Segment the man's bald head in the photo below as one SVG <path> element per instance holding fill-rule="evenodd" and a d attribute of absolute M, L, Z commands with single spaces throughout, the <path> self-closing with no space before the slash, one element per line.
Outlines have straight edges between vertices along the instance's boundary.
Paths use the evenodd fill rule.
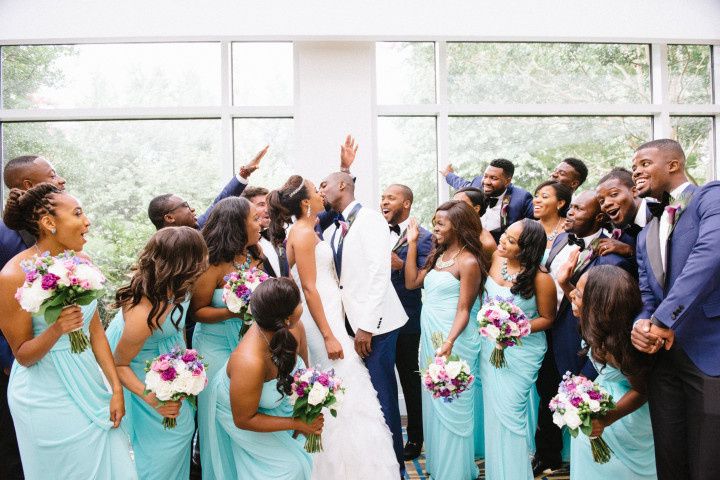
<path fill-rule="evenodd" d="M 599 202 L 595 191 L 589 190 L 580 193 L 572 199 L 567 215 L 566 222 L 566 231 L 576 234 L 579 237 L 586 237 L 595 233 L 601 228 L 606 220 L 606 216 L 602 213 Z"/>
<path fill-rule="evenodd" d="M 354 192 L 355 185 L 352 176 L 344 172 L 334 172 L 321 182 L 319 190 L 325 201 L 326 205 L 330 206 L 334 210 L 340 212 L 351 202 L 355 199 Z"/>
<path fill-rule="evenodd" d="M 23 190 L 27 190 L 40 183 L 50 183 L 58 187 L 59 189 L 64 190 L 65 180 L 56 173 L 53 167 L 48 160 L 40 156 L 34 155 L 26 155 L 11 159 L 5 166 L 3 170 L 3 178 L 5 185 L 9 188 L 18 188 Z"/>

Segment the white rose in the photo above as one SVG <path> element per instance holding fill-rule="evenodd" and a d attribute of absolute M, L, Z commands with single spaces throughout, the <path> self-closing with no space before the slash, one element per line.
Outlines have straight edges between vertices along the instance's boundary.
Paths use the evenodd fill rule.
<path fill-rule="evenodd" d="M 193 380 L 192 379 L 192 374 L 186 370 L 182 372 L 174 379 L 172 383 L 172 387 L 175 392 L 190 393 L 191 384 Z"/>
<path fill-rule="evenodd" d="M 500 320 L 505 320 L 509 319 L 510 315 L 508 312 L 503 309 L 498 309 L 499 317 Z"/>
<path fill-rule="evenodd" d="M 68 274 L 68 270 L 60 262 L 56 262 L 48 268 L 48 273 L 51 273 L 59 277 L 58 283 L 59 285 L 70 286 L 70 282 Z"/>
<path fill-rule="evenodd" d="M 228 292 L 230 293 L 226 297 L 226 303 L 227 307 L 231 312 L 235 313 L 239 313 L 242 307 L 242 303 L 238 297 L 232 292 Z"/>
<path fill-rule="evenodd" d="M 339 407 L 343 403 L 345 394 L 343 390 L 339 390 L 335 393 L 336 403 L 332 406 L 336 408 Z"/>
<path fill-rule="evenodd" d="M 599 412 L 601 407 L 600 402 L 596 400 L 592 400 L 591 398 L 588 403 L 589 407 L 592 412 Z"/>
<path fill-rule="evenodd" d="M 561 428 L 565 425 L 565 422 L 562 414 L 557 411 L 553 413 L 553 423 L 557 425 L 560 429 Z"/>
<path fill-rule="evenodd" d="M 160 381 L 160 377 L 158 373 L 152 370 L 146 373 L 145 381 L 146 389 L 149 390 L 154 391 Z"/>
<path fill-rule="evenodd" d="M 462 364 L 458 361 L 450 361 L 446 366 L 446 371 L 448 375 L 451 379 L 455 379 L 458 376 L 462 369 Z"/>
<path fill-rule="evenodd" d="M 430 376 L 431 380 L 435 383 L 437 383 L 439 379 L 439 375 L 441 371 L 442 371 L 444 367 L 435 363 L 433 363 L 428 366 L 428 373 Z"/>
<path fill-rule="evenodd" d="M 490 338 L 495 339 L 499 337 L 500 335 L 500 330 L 494 324 L 490 324 L 485 327 L 485 328 Z"/>
<path fill-rule="evenodd" d="M 31 287 L 22 289 L 19 302 L 22 309 L 30 313 L 37 313 L 41 307 L 42 303 L 52 295 L 51 291 L 42 289 L 42 281 L 40 277 L 34 282 L 32 283 Z"/>
<path fill-rule="evenodd" d="M 76 267 L 75 272 L 75 276 L 82 280 L 86 280 L 89 282 L 91 290 L 97 290 L 102 289 L 105 281 L 105 278 L 100 271 L 96 267 L 86 264 L 81 264 Z"/>
<path fill-rule="evenodd" d="M 517 323 L 513 322 L 511 322 L 510 325 L 511 330 L 510 335 L 514 337 L 516 337 L 520 335 L 520 329 Z"/>
<path fill-rule="evenodd" d="M 300 381 L 303 382 L 309 383 L 312 376 L 312 372 L 308 370 L 306 370 L 300 377 Z"/>
<path fill-rule="evenodd" d="M 174 393 L 171 382 L 166 382 L 161 380 L 155 387 L 153 391 L 155 392 L 157 398 L 162 401 L 169 401 Z"/>
<path fill-rule="evenodd" d="M 580 418 L 575 409 L 567 410 L 563 415 L 563 419 L 568 427 L 573 430 L 578 428 L 582 423 Z"/>
<path fill-rule="evenodd" d="M 192 382 L 190 387 L 189 394 L 198 396 L 197 395 L 203 391 L 206 385 L 206 375 L 200 375 L 198 376 L 192 376 Z"/>
<path fill-rule="evenodd" d="M 316 382 L 313 386 L 309 394 L 308 399 L 308 403 L 313 406 L 323 403 L 329 393 L 329 389 L 318 382 Z"/>

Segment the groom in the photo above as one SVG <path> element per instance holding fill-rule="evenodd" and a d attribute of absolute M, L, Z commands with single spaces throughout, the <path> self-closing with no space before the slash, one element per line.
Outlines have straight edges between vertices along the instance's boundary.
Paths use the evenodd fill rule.
<path fill-rule="evenodd" d="M 388 248 L 389 231 L 387 222 L 379 212 L 362 206 L 354 199 L 354 180 L 349 174 L 342 172 L 330 174 L 320 185 L 320 192 L 326 203 L 336 212 L 341 212 L 336 222 L 325 231 L 323 238 L 330 242 L 334 255 L 335 265 L 339 280 L 348 333 L 355 338 L 355 349 L 364 360 L 367 367 L 387 424 L 393 436 L 393 447 L 402 473 L 404 469 L 403 448 L 397 386 L 395 375 L 396 345 L 400 327 L 406 323 L 408 318 L 391 283 L 391 260 Z"/>

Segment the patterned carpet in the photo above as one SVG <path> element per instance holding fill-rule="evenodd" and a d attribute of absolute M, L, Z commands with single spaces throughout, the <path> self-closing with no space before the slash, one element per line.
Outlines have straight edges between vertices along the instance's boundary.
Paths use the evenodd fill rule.
<path fill-rule="evenodd" d="M 407 473 L 405 478 L 414 480 L 418 479 L 425 480 L 430 480 L 425 471 L 425 457 L 422 453 L 420 457 L 412 461 L 406 461 L 405 464 Z M 559 470 L 550 475 L 536 477 L 537 479 L 548 480 L 569 480 L 569 465 L 566 464 Z M 484 460 L 478 460 L 477 464 L 480 470 L 480 475 L 478 478 L 483 480 L 486 478 L 484 472 Z M 407 440 L 406 428 L 403 424 L 403 437 Z M 405 423 L 405 418 L 403 418 L 403 423 Z"/>

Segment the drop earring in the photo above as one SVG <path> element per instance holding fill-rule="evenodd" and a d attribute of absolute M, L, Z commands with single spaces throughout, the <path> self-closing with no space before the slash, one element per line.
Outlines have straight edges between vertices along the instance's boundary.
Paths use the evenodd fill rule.
<path fill-rule="evenodd" d="M 312 208 L 308 207 L 306 215 L 308 219 L 309 218 L 311 217 L 311 209 Z"/>
<path fill-rule="evenodd" d="M 56 234 L 56 230 L 55 228 L 51 228 L 50 231 L 52 235 L 55 235 Z"/>

